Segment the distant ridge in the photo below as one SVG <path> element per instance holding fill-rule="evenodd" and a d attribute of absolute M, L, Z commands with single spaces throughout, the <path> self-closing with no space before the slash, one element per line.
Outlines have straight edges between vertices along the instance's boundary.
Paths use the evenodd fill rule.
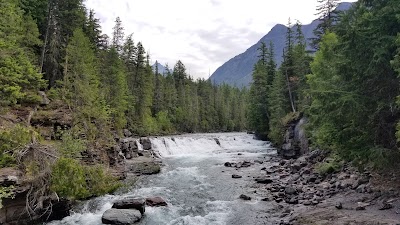
<path fill-rule="evenodd" d="M 275 59 L 278 65 L 280 65 L 282 61 L 282 55 L 285 44 L 285 38 L 287 27 L 281 24 L 277 24 L 262 38 L 255 44 L 249 48 L 244 52 L 234 57 L 225 63 L 221 66 L 212 74 L 210 78 L 213 83 L 220 84 L 224 83 L 240 87 L 249 86 L 252 81 L 252 72 L 254 64 L 257 62 L 257 50 L 262 42 L 265 42 L 268 46 L 271 40 L 274 43 Z M 319 20 L 314 20 L 311 24 L 303 25 L 302 30 L 306 39 L 307 40 L 314 37 L 313 31 L 317 26 L 319 24 Z M 345 2 L 338 4 L 337 10 L 344 11 L 348 10 L 351 7 L 352 3 Z"/>
<path fill-rule="evenodd" d="M 158 73 L 165 76 L 167 74 L 167 70 L 166 67 L 161 64 L 157 62 L 158 68 Z M 155 62 L 152 66 L 152 69 L 155 74 L 156 71 L 156 64 Z M 172 74 L 171 68 L 170 71 Z"/>

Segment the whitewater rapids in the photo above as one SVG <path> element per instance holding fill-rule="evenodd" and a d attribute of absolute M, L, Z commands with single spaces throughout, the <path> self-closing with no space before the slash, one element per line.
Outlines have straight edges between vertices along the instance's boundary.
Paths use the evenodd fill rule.
<path fill-rule="evenodd" d="M 264 210 L 268 206 L 257 199 L 248 202 L 238 199 L 239 195 L 250 191 L 250 185 L 253 178 L 243 175 L 243 179 L 232 179 L 231 174 L 224 166 L 226 161 L 234 162 L 246 160 L 251 161 L 267 161 L 269 156 L 276 153 L 268 142 L 255 140 L 252 135 L 244 133 L 219 133 L 215 134 L 201 134 L 181 135 L 151 138 L 152 147 L 155 155 L 159 156 L 162 160 L 164 165 L 160 174 L 148 176 L 141 179 L 134 186 L 120 191 L 113 195 L 107 195 L 84 202 L 78 211 L 60 221 L 53 221 L 50 225 L 101 225 L 101 215 L 112 206 L 112 202 L 118 199 L 134 196 L 146 197 L 159 196 L 165 199 L 170 204 L 166 207 L 153 208 L 147 206 L 145 215 L 139 224 L 146 225 L 224 225 L 263 224 L 258 216 L 260 211 Z M 259 171 L 260 167 L 248 168 L 246 173 Z M 240 174 L 243 171 L 236 171 Z"/>

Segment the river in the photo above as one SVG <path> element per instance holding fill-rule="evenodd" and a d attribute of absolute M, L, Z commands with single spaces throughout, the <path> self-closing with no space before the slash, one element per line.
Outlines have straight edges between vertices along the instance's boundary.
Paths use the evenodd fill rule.
<path fill-rule="evenodd" d="M 156 175 L 147 176 L 139 180 L 133 187 L 122 190 L 113 195 L 107 195 L 90 200 L 82 204 L 80 208 L 70 216 L 65 218 L 61 221 L 53 221 L 50 225 L 100 225 L 103 212 L 111 207 L 114 200 L 121 198 L 135 196 L 147 197 L 160 196 L 168 202 L 169 206 L 156 208 L 146 207 L 146 214 L 139 225 L 218 225 L 269 224 L 264 217 L 269 210 L 273 210 L 271 205 L 256 197 L 249 201 L 244 201 L 238 198 L 242 194 L 254 193 L 258 190 L 252 186 L 254 179 L 250 174 L 257 174 L 261 167 L 267 163 L 270 155 L 275 154 L 275 150 L 270 147 L 269 143 L 253 139 L 253 135 L 242 133 L 218 133 L 216 134 L 196 134 L 151 138 L 153 149 L 161 158 L 164 165 L 161 172 Z M 244 169 L 226 168 L 224 162 L 236 162 L 245 160 L 252 162 L 256 161 L 255 165 Z M 243 175 L 242 179 L 232 179 L 232 173 Z"/>

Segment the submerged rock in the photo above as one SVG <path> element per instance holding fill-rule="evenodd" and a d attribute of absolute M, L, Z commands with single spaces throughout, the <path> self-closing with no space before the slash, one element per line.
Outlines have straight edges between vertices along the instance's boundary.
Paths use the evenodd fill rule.
<path fill-rule="evenodd" d="M 102 217 L 102 223 L 105 224 L 126 225 L 130 225 L 135 223 L 141 220 L 142 216 L 142 215 L 139 210 L 131 209 L 120 209 L 112 208 L 106 211 L 105 211 Z"/>
<path fill-rule="evenodd" d="M 153 207 L 166 206 L 168 205 L 166 201 L 163 198 L 159 197 L 149 197 L 151 198 L 146 198 L 146 204 L 149 206 Z"/>

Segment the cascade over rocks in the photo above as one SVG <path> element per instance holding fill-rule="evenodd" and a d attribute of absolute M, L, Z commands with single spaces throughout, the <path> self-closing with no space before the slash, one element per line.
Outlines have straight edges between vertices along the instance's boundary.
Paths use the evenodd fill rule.
<path fill-rule="evenodd" d="M 284 141 L 281 147 L 282 148 L 278 148 L 278 154 L 282 157 L 286 159 L 297 158 L 309 151 L 309 142 L 305 132 L 304 126 L 308 120 L 304 117 L 298 117 L 300 118 L 295 118 L 287 124 L 285 133 L 284 137 Z"/>

